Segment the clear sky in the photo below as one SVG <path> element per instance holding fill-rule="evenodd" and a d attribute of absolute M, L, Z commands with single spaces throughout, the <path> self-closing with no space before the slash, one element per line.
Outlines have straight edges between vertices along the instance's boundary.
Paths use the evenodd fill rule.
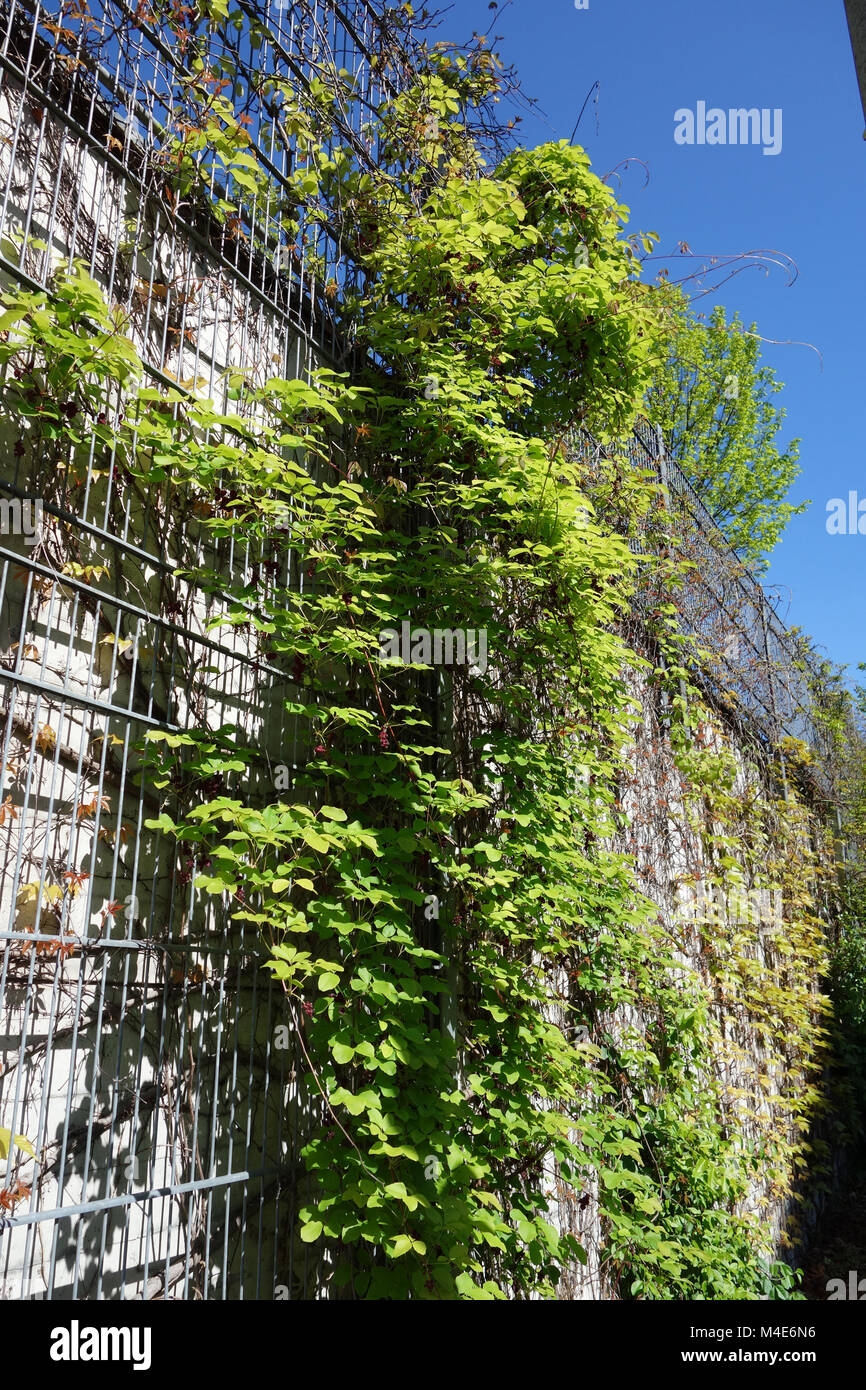
<path fill-rule="evenodd" d="M 599 100 L 589 100 L 575 139 L 585 147 L 600 177 L 630 157 L 646 162 L 630 164 L 611 185 L 631 211 L 630 230 L 655 230 L 661 238 L 657 251 L 673 252 L 680 241 L 703 259 L 669 265 L 672 279 L 714 254 L 766 250 L 795 262 L 794 281 L 782 266 L 745 270 L 700 304 L 723 303 L 770 339 L 812 343 L 824 357 L 803 346 L 764 344 L 762 353 L 786 388 L 775 400 L 788 408 L 783 438 L 801 437 L 801 474 L 791 500 L 812 499 L 808 512 L 793 519 L 774 554 L 767 583 L 778 598 L 779 616 L 809 632 L 833 660 L 851 666 L 866 660 L 866 535 L 828 535 L 827 501 L 854 492 L 866 503 L 866 293 L 866 140 L 843 0 L 592 0 L 580 11 L 573 0 L 513 0 L 494 9 L 484 0 L 456 0 L 445 15 L 438 37 L 459 39 L 478 31 L 501 35 L 500 53 L 518 68 L 526 94 L 539 99 L 537 113 L 523 116 L 523 143 L 570 138 L 592 83 L 600 82 Z M 760 145 L 676 144 L 674 113 L 704 101 L 707 107 L 782 109 L 781 151 L 767 156 Z"/>

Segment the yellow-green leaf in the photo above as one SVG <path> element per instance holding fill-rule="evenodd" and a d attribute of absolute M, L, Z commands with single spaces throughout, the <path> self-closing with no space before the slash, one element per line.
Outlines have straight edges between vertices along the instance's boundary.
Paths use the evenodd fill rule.
<path fill-rule="evenodd" d="M 0 1158 L 7 1158 L 11 1147 L 13 1144 L 31 1157 L 36 1158 L 35 1151 L 30 1141 L 20 1134 L 12 1135 L 11 1129 L 0 1127 Z"/>

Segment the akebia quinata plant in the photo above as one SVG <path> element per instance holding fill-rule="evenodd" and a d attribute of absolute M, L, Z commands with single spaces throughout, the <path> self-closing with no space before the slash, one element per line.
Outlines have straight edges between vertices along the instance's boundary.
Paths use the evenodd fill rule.
<path fill-rule="evenodd" d="M 513 150 L 485 165 L 472 115 L 496 90 L 496 66 L 445 48 L 430 53 L 413 86 L 378 112 L 376 166 L 339 137 L 325 80 L 293 117 L 299 151 L 294 179 L 306 226 L 335 218 L 358 273 L 339 288 L 339 327 L 356 354 L 352 372 L 321 369 L 306 380 L 234 381 L 225 409 L 175 388 L 140 386 L 137 355 L 82 270 L 58 276 L 55 297 L 9 296 L 2 322 L 0 365 L 26 367 L 6 393 L 7 410 L 28 390 L 50 399 L 62 369 L 65 395 L 99 386 L 124 392 L 123 419 L 98 424 L 121 476 L 167 506 L 195 505 L 209 531 L 292 560 L 306 582 L 280 583 L 285 565 L 249 572 L 214 621 L 246 628 L 295 685 L 289 706 L 303 729 L 292 773 L 263 793 L 255 752 L 207 727 L 147 739 L 142 774 L 165 800 L 149 828 L 176 837 L 201 892 L 218 896 L 262 937 L 300 1051 L 312 1124 L 301 1158 L 311 1183 L 296 1238 L 328 1253 L 321 1277 L 365 1300 L 554 1298 L 564 1268 L 587 1259 L 578 1239 L 553 1224 L 553 1199 L 594 1207 L 611 1296 L 672 1299 L 788 1296 L 791 1272 L 773 1267 L 761 1223 L 743 1204 L 756 1165 L 792 1165 L 784 1144 L 762 1159 L 740 1141 L 726 1104 L 715 980 L 689 966 L 622 848 L 618 789 L 632 753 L 636 709 L 627 672 L 669 685 L 672 734 L 693 797 L 715 796 L 717 826 L 731 810 L 722 756 L 688 757 L 696 716 L 686 700 L 674 604 L 661 602 L 646 615 L 665 668 L 624 640 L 636 585 L 673 583 L 671 558 L 636 560 L 628 533 L 659 515 L 658 485 L 614 458 L 589 477 L 569 444 L 582 427 L 610 442 L 630 427 L 661 351 L 659 322 L 621 206 L 592 172 L 585 152 L 565 142 Z M 390 651 L 381 634 L 401 634 L 485 633 L 485 658 L 437 663 L 432 650 Z M 774 1018 L 796 1018 L 796 1048 L 808 1059 L 817 1027 L 811 1006 L 794 994 L 773 999 Z M 198 568 L 195 582 L 221 594 L 226 575 Z M 45 420 L 28 412 L 27 447 L 35 450 Z M 40 341 L 46 314 L 53 323 L 50 349 Z"/>

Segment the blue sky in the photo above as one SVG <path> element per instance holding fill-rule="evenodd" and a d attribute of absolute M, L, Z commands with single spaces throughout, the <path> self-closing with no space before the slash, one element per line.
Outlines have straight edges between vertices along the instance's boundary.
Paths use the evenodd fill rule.
<path fill-rule="evenodd" d="M 485 0 L 456 0 L 440 25 L 439 37 L 464 38 L 474 29 L 504 36 L 498 50 L 519 69 L 525 93 L 539 100 L 538 114 L 524 116 L 521 139 L 527 144 L 570 137 L 590 87 L 600 82 L 599 104 L 589 101 L 576 140 L 585 147 L 600 177 L 629 156 L 645 161 L 650 175 L 633 163 L 612 186 L 631 211 L 631 228 L 659 232 L 659 251 L 674 251 L 679 241 L 706 255 L 766 249 L 793 259 L 798 275 L 792 286 L 782 268 L 746 270 L 701 304 L 734 307 L 768 339 L 811 342 L 823 353 L 823 372 L 817 354 L 804 347 L 763 345 L 763 356 L 786 386 L 776 401 L 786 406 L 785 438 L 801 437 L 801 474 L 791 499 L 813 499 L 807 513 L 792 520 L 774 555 L 767 583 L 779 597 L 779 616 L 809 632 L 833 660 L 855 666 L 866 659 L 866 535 L 828 535 L 827 500 L 854 492 L 866 500 L 866 293 L 866 140 L 843 0 L 725 0 L 713 5 L 682 0 L 591 0 L 587 10 L 575 10 L 574 0 L 515 0 L 492 11 Z M 677 145 L 673 112 L 701 101 L 709 107 L 782 109 L 782 149 L 777 155 L 764 155 L 760 145 Z"/>

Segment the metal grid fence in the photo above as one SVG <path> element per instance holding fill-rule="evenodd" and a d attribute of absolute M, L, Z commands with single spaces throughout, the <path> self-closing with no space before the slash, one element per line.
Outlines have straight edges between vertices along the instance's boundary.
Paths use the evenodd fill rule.
<path fill-rule="evenodd" d="M 676 600 L 680 630 L 694 638 L 702 657 L 698 677 L 705 690 L 735 722 L 768 752 L 786 738 L 804 741 L 818 756 L 813 782 L 829 789 L 820 762 L 829 756 L 829 743 L 814 714 L 814 679 L 802 650 L 776 614 L 762 586 L 738 556 L 675 460 L 668 458 L 662 435 L 645 420 L 639 420 L 628 440 L 606 449 L 587 436 L 580 441 L 577 452 L 591 469 L 604 457 L 627 459 L 630 466 L 653 477 L 661 484 L 665 515 L 664 539 L 688 565 L 681 585 L 663 598 Z M 630 543 L 637 552 L 660 541 L 657 531 L 651 540 L 636 535 Z"/>
<path fill-rule="evenodd" d="M 809 668 L 802 649 L 779 618 L 762 587 L 734 551 L 678 465 L 660 453 L 660 476 L 667 489 L 679 548 L 691 567 L 681 594 L 681 612 L 684 628 L 696 636 L 705 655 L 701 673 L 711 692 L 737 719 L 760 737 L 769 750 L 787 738 L 803 741 L 823 760 L 830 752 L 826 736 L 815 717 L 814 673 Z M 819 766 L 817 780 L 824 780 Z"/>
<path fill-rule="evenodd" d="M 3 694 L 0 833 L 2 1053 L 0 1124 L 25 1141 L 3 1153 L 0 1277 L 6 1296 L 61 1298 L 315 1298 L 322 1275 L 296 1237 L 297 1155 L 310 1115 L 295 1083 L 298 1056 L 280 1043 L 281 997 L 261 968 L 262 952 L 250 929 L 233 925 L 224 906 L 203 903 L 192 887 L 193 865 L 143 823 L 158 807 L 140 776 L 136 745 L 144 731 L 234 727 L 240 741 L 257 749 L 261 784 L 273 786 L 273 766 L 298 763 L 297 728 L 284 710 L 295 684 L 241 632 L 215 637 L 209 627 L 223 600 L 177 579 L 176 570 L 206 565 L 225 575 L 227 591 L 261 564 L 283 582 L 303 586 L 294 556 L 212 540 L 192 515 L 164 508 L 94 446 L 83 466 L 30 456 L 6 425 L 3 437 L 3 497 L 44 499 L 40 535 L 3 535 L 0 552 L 0 684 Z M 271 37 L 251 45 L 258 10 L 244 4 L 250 23 L 231 42 L 232 57 L 248 85 L 251 136 L 273 176 L 274 203 L 246 203 L 236 220 L 211 217 L 207 201 L 229 192 L 207 168 L 185 206 L 167 191 L 163 161 L 186 76 L 183 54 L 166 46 L 146 5 L 70 3 L 52 8 L 12 0 L 0 8 L 0 269 L 13 284 L 45 287 L 57 266 L 82 260 L 109 300 L 124 308 L 150 375 L 220 399 L 229 367 L 298 378 L 341 351 L 321 274 L 345 280 L 339 239 L 325 230 L 293 242 L 283 228 L 279 198 L 293 154 L 260 80 L 269 72 L 303 87 L 325 62 L 353 74 L 358 99 L 345 113 L 345 134 L 355 140 L 364 112 L 384 91 L 371 56 L 382 48 L 382 25 L 367 3 L 283 5 L 268 14 Z M 206 37 L 216 64 L 230 39 L 213 29 Z"/>
<path fill-rule="evenodd" d="M 136 745 L 144 731 L 233 726 L 256 749 L 262 787 L 273 785 L 273 765 L 299 762 L 298 729 L 284 710 L 295 684 L 241 633 L 217 639 L 207 627 L 224 600 L 178 580 L 176 570 L 206 564 L 226 575 L 226 587 L 273 558 L 206 535 L 193 516 L 166 510 L 93 448 L 80 473 L 21 450 L 2 424 L 2 497 L 45 499 L 39 540 L 3 534 L 0 546 L 0 904 L 2 911 L 0 1124 L 33 1148 L 5 1145 L 0 1278 L 6 1296 L 86 1299 L 319 1297 L 327 1276 L 296 1237 L 297 1154 L 312 1115 L 295 1082 L 299 1057 L 278 1044 L 282 1000 L 262 971 L 259 944 L 220 904 L 204 906 L 192 887 L 193 865 L 143 823 L 158 807 L 142 779 Z M 400 66 L 383 17 L 365 0 L 239 5 L 249 22 L 235 34 L 208 31 L 209 58 L 231 57 L 247 90 L 250 138 L 272 179 L 272 198 L 245 200 L 239 217 L 219 220 L 210 211 L 232 182 L 211 164 L 184 203 L 167 192 L 164 161 L 188 71 L 184 53 L 166 45 L 147 6 L 70 0 L 58 8 L 7 0 L 0 9 L 0 270 L 13 285 L 45 286 L 56 266 L 82 259 L 109 299 L 124 308 L 151 376 L 220 398 L 228 367 L 301 378 L 319 361 L 347 362 L 324 283 L 352 276 L 336 229 L 309 228 L 306 244 L 286 232 L 283 215 L 293 144 L 262 78 L 275 73 L 302 92 L 324 64 L 350 74 L 354 94 L 335 118 L 363 159 L 376 159 L 363 122 L 387 92 L 383 52 Z M 683 605 L 683 622 L 725 658 L 728 686 L 767 739 L 803 729 L 805 701 L 785 633 L 672 463 L 664 467 L 655 435 L 639 426 L 627 447 L 635 465 L 660 470 L 702 559 Z M 281 581 L 304 586 L 295 558 L 280 551 Z M 721 642 L 719 623 L 741 643 Z"/>

